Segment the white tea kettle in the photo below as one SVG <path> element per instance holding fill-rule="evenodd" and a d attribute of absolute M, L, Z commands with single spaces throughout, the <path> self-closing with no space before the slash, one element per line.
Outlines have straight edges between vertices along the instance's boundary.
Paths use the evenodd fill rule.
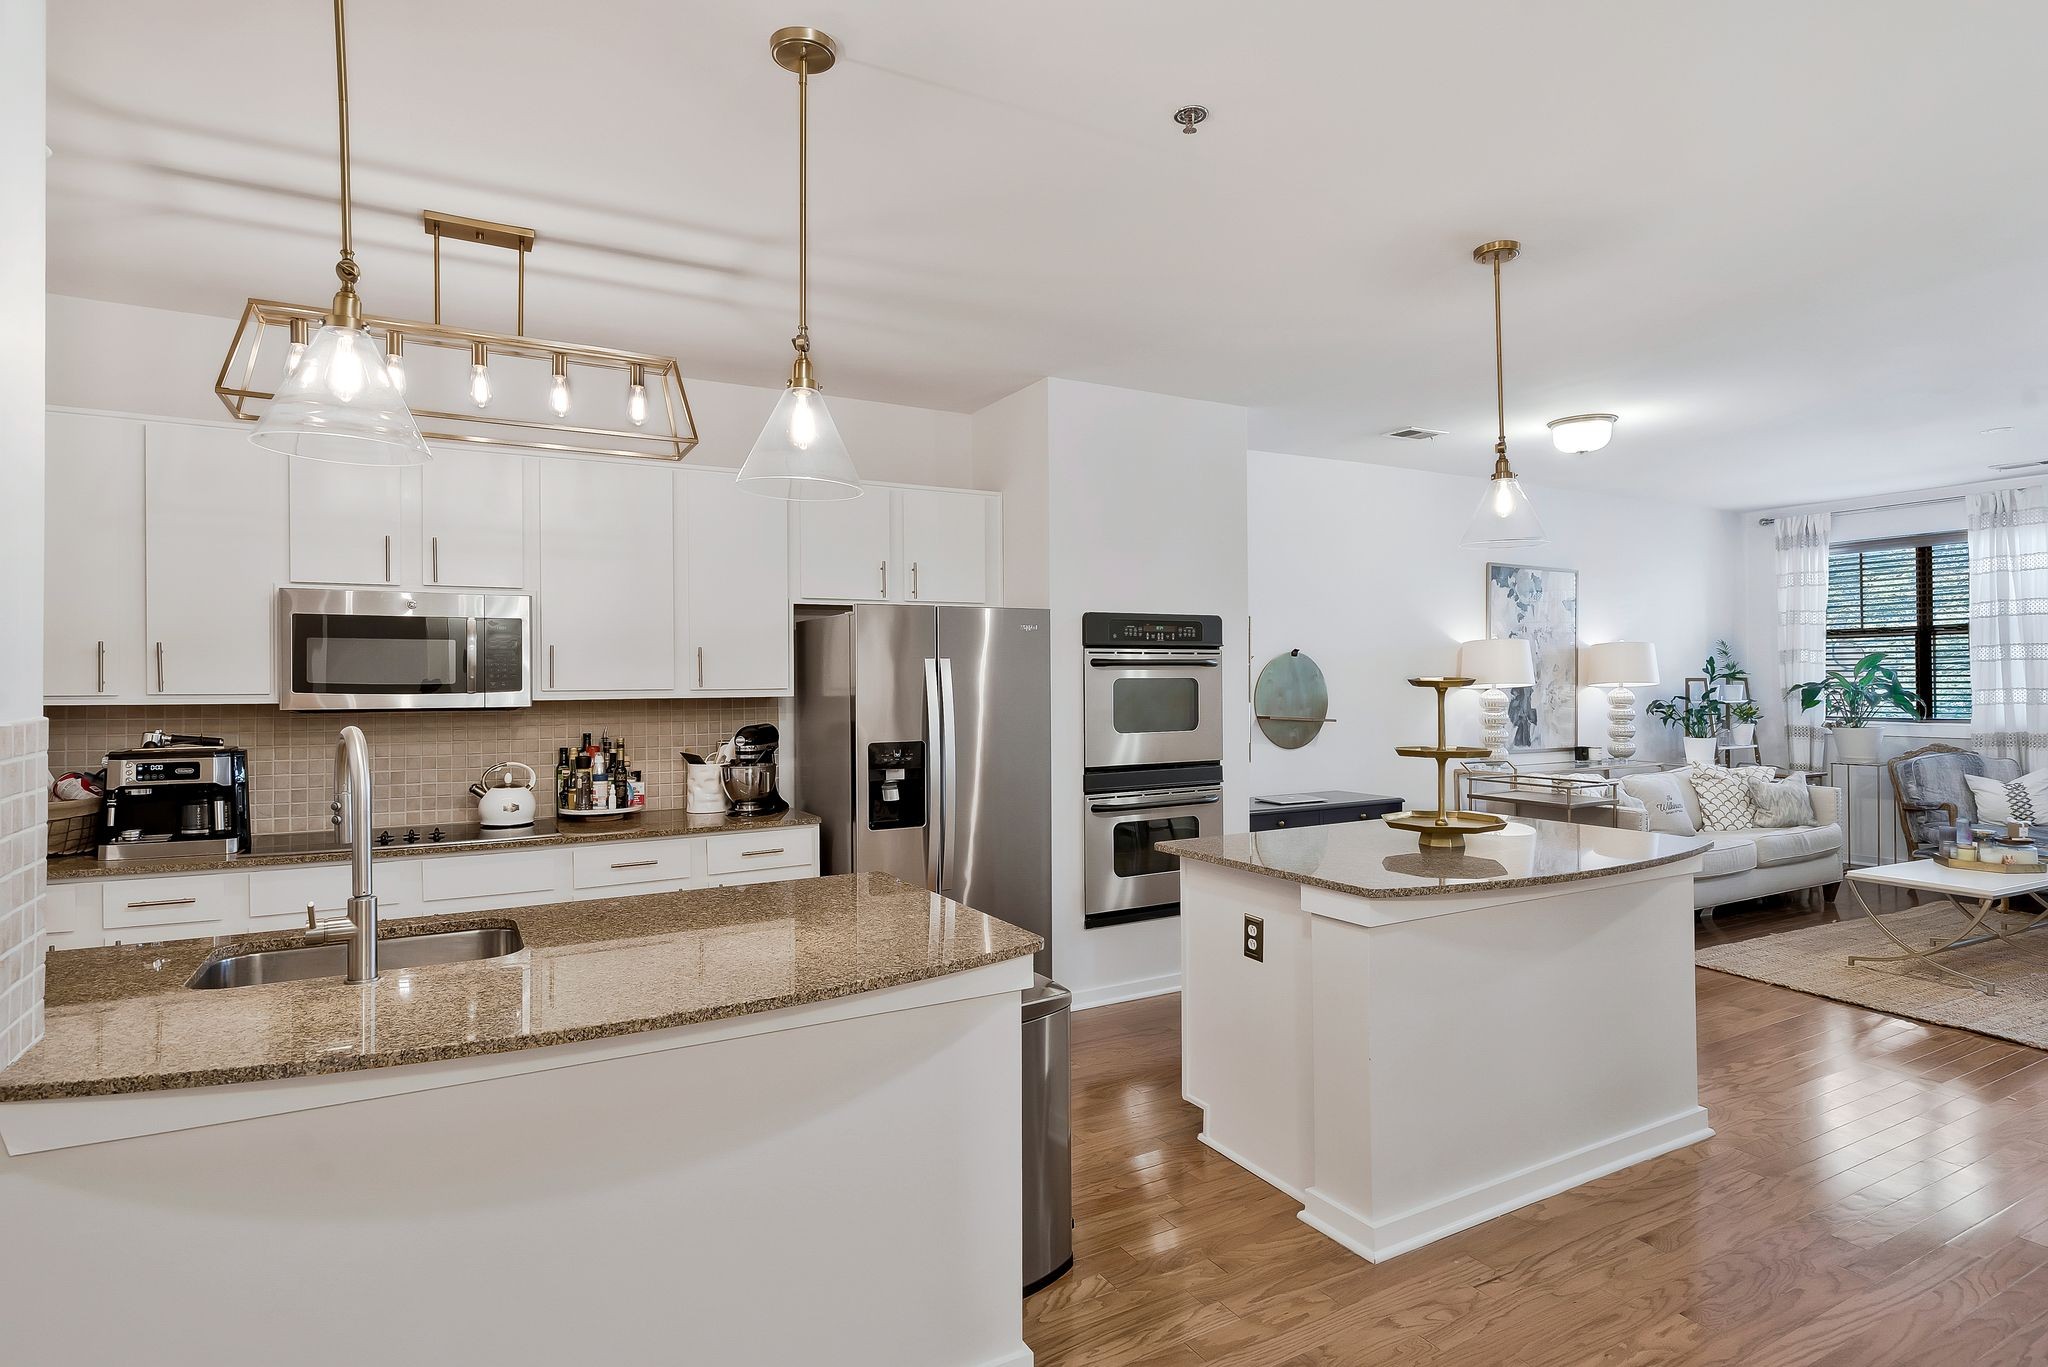
<path fill-rule="evenodd" d="M 478 824 L 486 830 L 531 826 L 535 820 L 536 800 L 534 790 L 538 778 L 532 767 L 516 760 L 493 765 L 485 771 L 480 781 L 471 785 L 469 791 L 478 797 Z M 513 777 L 512 770 L 524 771 L 525 779 L 523 786 Z"/>

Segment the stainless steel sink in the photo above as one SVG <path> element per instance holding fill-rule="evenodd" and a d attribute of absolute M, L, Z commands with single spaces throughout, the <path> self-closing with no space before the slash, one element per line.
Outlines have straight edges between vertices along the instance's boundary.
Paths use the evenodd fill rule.
<path fill-rule="evenodd" d="M 203 964 L 186 984 L 191 989 L 233 988 L 272 983 L 346 976 L 349 949 L 345 942 L 251 952 Z M 377 948 L 380 965 L 385 969 L 403 969 L 427 965 L 488 960 L 516 953 L 524 946 L 516 927 L 505 926 L 431 933 L 379 939 Z"/>

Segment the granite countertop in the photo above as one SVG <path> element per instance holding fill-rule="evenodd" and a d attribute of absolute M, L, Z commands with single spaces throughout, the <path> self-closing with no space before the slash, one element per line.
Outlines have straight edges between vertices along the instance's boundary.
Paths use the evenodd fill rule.
<path fill-rule="evenodd" d="M 819 824 L 816 816 L 793 809 L 767 815 L 741 816 L 728 813 L 690 813 L 679 810 L 644 811 L 630 817 L 585 823 L 563 820 L 551 830 L 508 833 L 485 841 L 460 844 L 394 844 L 375 847 L 376 860 L 618 841 L 773 830 Z M 348 861 L 349 851 L 340 842 L 307 849 L 308 834 L 282 837 L 255 837 L 253 850 L 247 854 L 102 862 L 92 855 L 62 856 L 47 860 L 47 876 L 50 882 L 89 878 L 151 876 Z"/>
<path fill-rule="evenodd" d="M 1470 893 L 1596 878 L 1680 861 L 1709 849 L 1711 840 L 1539 820 L 1515 820 L 1502 831 L 1467 837 L 1464 851 L 1420 851 L 1415 834 L 1375 821 L 1331 826 L 1309 826 L 1265 832 L 1162 842 L 1157 848 L 1188 859 L 1258 873 L 1347 894 L 1375 898 Z"/>
<path fill-rule="evenodd" d="M 53 952 L 46 961 L 46 1037 L 0 1075 L 0 1102 L 184 1088 L 332 1073 L 519 1050 L 725 1019 L 941 977 L 1034 953 L 1043 945 L 1037 936 L 884 874 L 857 874 L 564 903 L 486 913 L 389 921 L 383 937 L 491 926 L 516 926 L 525 948 L 494 960 L 385 970 L 373 984 L 349 985 L 339 977 L 208 991 L 184 986 L 201 963 L 229 954 L 305 943 L 303 935 L 278 933 Z"/>

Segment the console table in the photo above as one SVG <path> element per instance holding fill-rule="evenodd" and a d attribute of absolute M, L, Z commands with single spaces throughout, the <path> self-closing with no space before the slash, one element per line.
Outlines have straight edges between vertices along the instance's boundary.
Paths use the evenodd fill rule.
<path fill-rule="evenodd" d="M 1405 805 L 1400 799 L 1382 795 L 1341 790 L 1323 790 L 1296 794 L 1277 794 L 1272 797 L 1309 798 L 1308 802 L 1276 802 L 1257 796 L 1252 800 L 1249 828 L 1255 832 L 1374 819 L 1400 811 Z"/>

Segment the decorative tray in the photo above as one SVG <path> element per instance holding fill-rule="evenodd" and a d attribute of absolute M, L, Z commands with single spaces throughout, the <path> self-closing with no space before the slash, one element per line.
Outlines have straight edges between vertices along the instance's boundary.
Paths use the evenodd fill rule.
<path fill-rule="evenodd" d="M 1936 854 L 1935 861 L 1945 867 L 1962 870 L 2015 874 L 2037 874 L 2048 870 L 2048 864 L 2039 861 L 2021 864 L 1992 862 L 1980 860 L 1955 860 L 1947 856 Z"/>
<path fill-rule="evenodd" d="M 614 820 L 634 816 L 646 810 L 644 806 L 601 809 L 584 809 L 556 808 L 558 818 L 575 820 L 592 821 Z"/>

